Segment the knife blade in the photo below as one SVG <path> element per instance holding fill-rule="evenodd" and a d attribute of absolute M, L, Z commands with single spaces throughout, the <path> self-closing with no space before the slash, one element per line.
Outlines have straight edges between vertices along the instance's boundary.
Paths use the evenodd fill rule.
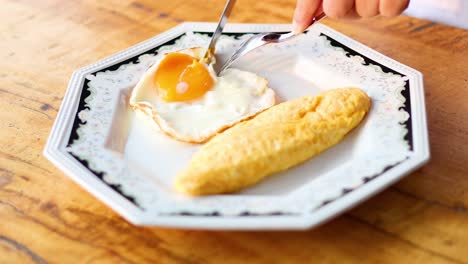
<path fill-rule="evenodd" d="M 218 22 L 218 24 L 211 38 L 210 42 L 206 51 L 202 59 L 204 62 L 209 63 L 210 61 L 211 56 L 213 56 L 215 52 L 215 46 L 217 41 L 221 35 L 225 25 L 227 22 L 229 16 L 235 4 L 236 0 L 228 0 L 225 6 L 222 14 Z"/>

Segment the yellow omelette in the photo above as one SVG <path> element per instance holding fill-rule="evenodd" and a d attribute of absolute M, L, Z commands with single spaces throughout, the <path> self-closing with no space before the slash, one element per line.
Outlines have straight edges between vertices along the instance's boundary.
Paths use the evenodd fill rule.
<path fill-rule="evenodd" d="M 177 191 L 191 195 L 205 195 L 235 192 L 259 182 L 267 176 L 290 168 L 307 160 L 336 144 L 342 140 L 344 136 L 361 122 L 370 108 L 371 101 L 365 92 L 357 88 L 342 88 L 326 91 L 316 96 L 307 96 L 282 103 L 274 106 L 261 113 L 252 119 L 240 123 L 213 138 L 196 153 L 186 168 L 178 174 L 174 184 Z"/>

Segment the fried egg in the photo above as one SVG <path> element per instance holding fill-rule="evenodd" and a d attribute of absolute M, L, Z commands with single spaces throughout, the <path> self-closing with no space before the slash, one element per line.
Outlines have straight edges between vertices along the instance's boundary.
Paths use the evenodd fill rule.
<path fill-rule="evenodd" d="M 173 138 L 184 142 L 201 143 L 206 141 L 219 132 L 255 115 L 275 104 L 275 93 L 267 84 L 267 80 L 255 74 L 237 69 L 227 69 L 220 76 L 216 75 L 213 68 L 214 60 L 209 65 L 199 61 L 206 49 L 200 48 L 192 48 L 165 54 L 147 70 L 132 91 L 129 101 L 130 106 L 136 111 L 144 114 L 157 124 L 162 131 Z"/>

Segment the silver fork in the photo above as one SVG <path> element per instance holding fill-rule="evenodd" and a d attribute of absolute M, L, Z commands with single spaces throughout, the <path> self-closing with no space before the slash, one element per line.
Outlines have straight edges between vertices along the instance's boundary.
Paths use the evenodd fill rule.
<path fill-rule="evenodd" d="M 227 68 L 237 59 L 253 50 L 271 43 L 280 43 L 294 38 L 301 34 L 296 34 L 292 32 L 284 33 L 276 33 L 271 32 L 267 33 L 260 33 L 253 36 L 246 40 L 229 58 L 218 71 L 217 74 L 221 73 L 223 71 Z M 311 25 L 317 22 L 322 19 L 326 16 L 323 12 L 313 19 Z"/>

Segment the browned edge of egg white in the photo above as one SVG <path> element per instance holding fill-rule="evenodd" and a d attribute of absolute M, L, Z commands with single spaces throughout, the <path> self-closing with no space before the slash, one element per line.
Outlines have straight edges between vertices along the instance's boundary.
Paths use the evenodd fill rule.
<path fill-rule="evenodd" d="M 277 104 L 276 97 L 276 92 L 274 98 L 273 96 L 273 101 L 271 106 L 260 110 L 256 112 L 251 115 L 232 123 L 226 125 L 221 127 L 217 130 L 211 135 L 206 137 L 202 137 L 200 140 L 194 139 L 190 139 L 177 137 L 176 135 L 169 131 L 166 131 L 160 123 L 165 121 L 161 118 L 160 118 L 158 113 L 152 107 L 142 103 L 138 103 L 133 104 L 129 103 L 133 110 L 140 111 L 144 114 L 150 113 L 152 119 L 158 126 L 163 133 L 175 140 L 182 142 L 194 144 L 201 144 L 206 142 L 218 134 L 242 122 L 249 120 L 253 118 L 262 112 L 268 109 L 273 106 Z"/>

